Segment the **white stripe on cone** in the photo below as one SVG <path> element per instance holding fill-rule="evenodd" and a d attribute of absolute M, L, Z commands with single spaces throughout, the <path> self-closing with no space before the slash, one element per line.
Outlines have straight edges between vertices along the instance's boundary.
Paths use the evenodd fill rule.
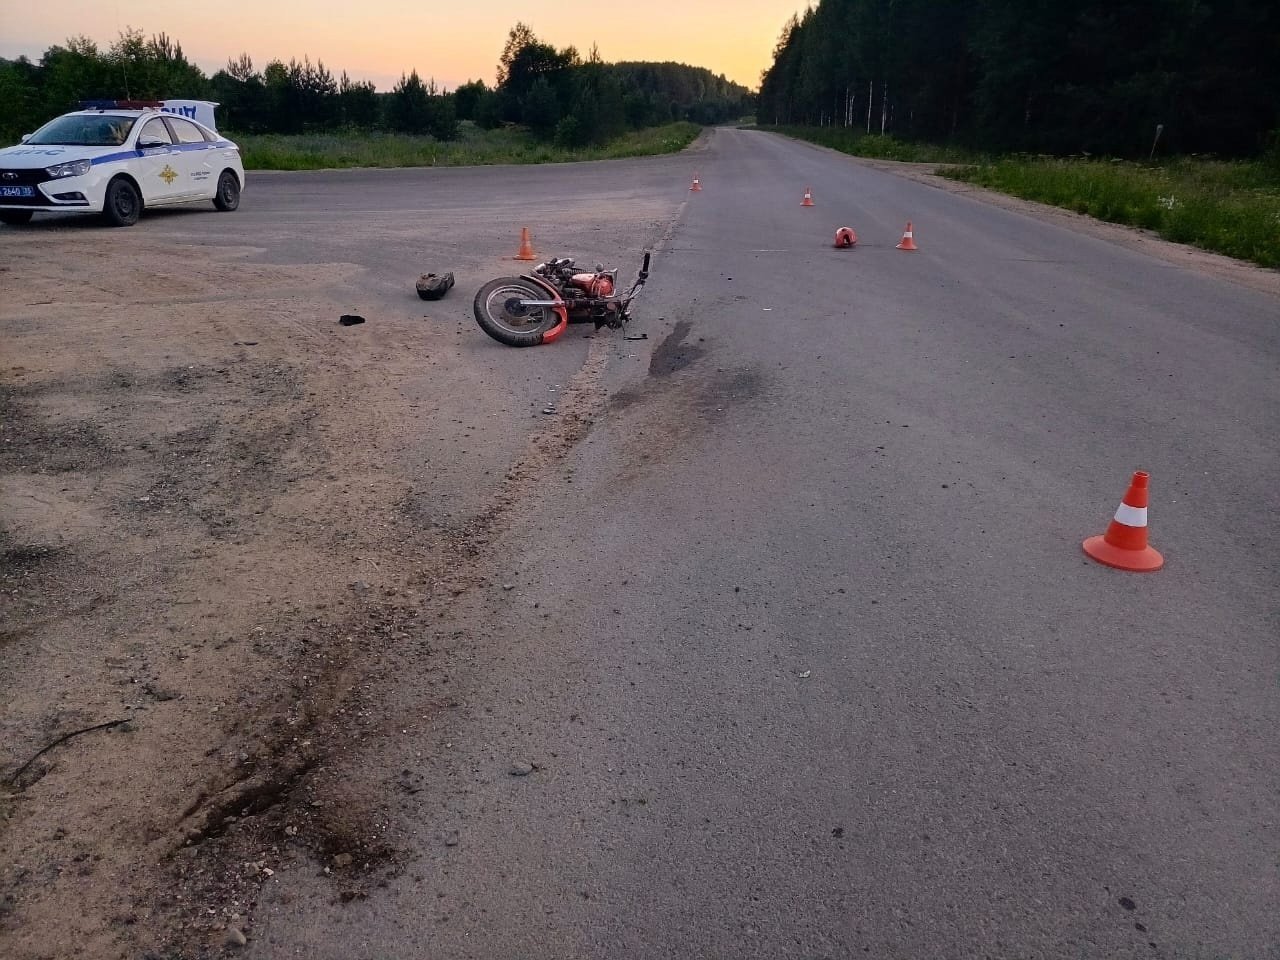
<path fill-rule="evenodd" d="M 1147 508 L 1134 507 L 1122 502 L 1119 507 L 1114 517 L 1115 521 L 1129 527 L 1147 527 Z"/>

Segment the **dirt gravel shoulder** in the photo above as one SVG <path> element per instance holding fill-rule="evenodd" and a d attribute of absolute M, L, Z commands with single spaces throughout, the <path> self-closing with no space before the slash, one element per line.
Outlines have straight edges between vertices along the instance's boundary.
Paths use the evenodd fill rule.
<path fill-rule="evenodd" d="M 190 956 L 219 953 L 287 844 L 366 867 L 392 860 L 361 786 L 333 773 L 343 753 L 367 735 L 368 664 L 391 648 L 402 658 L 428 658 L 432 643 L 418 621 L 431 597 L 448 593 L 459 553 L 474 537 L 474 518 L 455 526 L 457 448 L 473 436 L 474 417 L 447 393 L 424 405 L 412 388 L 441 364 L 440 383 L 468 373 L 448 349 L 447 332 L 410 299 L 399 322 L 342 327 L 336 321 L 361 268 L 341 263 L 283 267 L 253 262 L 256 250 L 164 244 L 139 232 L 103 244 L 97 232 L 70 228 L 6 244 L 0 321 L 5 347 L 0 375 L 0 877 L 0 953 L 15 958 Z M 435 471 L 419 439 L 429 433 L 450 456 Z"/>
<path fill-rule="evenodd" d="M 0 955 L 26 960 L 75 957 L 195 960 L 242 948 L 261 889 L 284 870 L 311 870 L 338 901 L 363 897 L 402 868 L 394 800 L 417 787 L 363 768 L 371 743 L 428 735 L 458 702 L 449 666 L 471 657 L 449 615 L 468 592 L 512 575 L 492 546 L 513 517 L 535 502 L 538 484 L 590 430 L 610 341 L 577 328 L 532 368 L 481 335 L 470 315 L 469 289 L 513 266 L 487 250 L 511 244 L 507 223 L 446 206 L 432 212 L 430 229 L 396 211 L 366 213 L 333 237 L 299 245 L 290 226 L 267 218 L 260 239 L 238 227 L 208 239 L 199 213 L 154 216 L 150 229 L 110 232 L 66 221 L 0 235 L 0 682 Z M 667 226 L 679 203 L 608 183 L 601 199 L 586 197 L 561 215 L 554 252 L 597 250 L 606 229 L 630 236 L 628 260 Z M 410 281 L 422 262 L 458 269 L 458 290 L 440 302 L 418 301 Z M 386 697 L 407 672 L 440 689 L 405 713 Z M 341 326 L 340 314 L 367 313 L 367 323 Z"/>

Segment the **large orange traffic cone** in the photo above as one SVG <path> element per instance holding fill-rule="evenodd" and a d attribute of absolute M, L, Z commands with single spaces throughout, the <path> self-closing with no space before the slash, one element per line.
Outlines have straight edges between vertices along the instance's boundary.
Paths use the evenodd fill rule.
<path fill-rule="evenodd" d="M 897 249 L 908 251 L 917 251 L 918 249 L 914 242 L 913 235 L 912 223 L 908 220 L 903 237 L 896 246 Z"/>
<path fill-rule="evenodd" d="M 695 172 L 690 190 L 692 192 L 701 192 L 702 188 L 700 184 L 700 180 Z"/>
<path fill-rule="evenodd" d="M 528 227 L 522 228 L 519 252 L 517 254 L 514 259 L 526 261 L 531 261 L 537 259 L 532 247 L 531 240 Z"/>
<path fill-rule="evenodd" d="M 1163 556 L 1147 543 L 1147 517 L 1149 473 L 1139 471 L 1134 473 L 1131 483 L 1113 519 L 1104 535 L 1087 538 L 1082 545 L 1087 555 L 1105 565 L 1127 571 L 1148 572 L 1159 570 L 1163 564 Z"/>
<path fill-rule="evenodd" d="M 805 207 L 810 207 L 814 206 L 810 187 L 806 187 L 804 197 L 801 205 Z"/>
<path fill-rule="evenodd" d="M 855 232 L 849 227 L 840 227 L 835 234 L 834 246 L 837 248 L 851 248 L 855 246 L 857 242 L 857 237 Z"/>

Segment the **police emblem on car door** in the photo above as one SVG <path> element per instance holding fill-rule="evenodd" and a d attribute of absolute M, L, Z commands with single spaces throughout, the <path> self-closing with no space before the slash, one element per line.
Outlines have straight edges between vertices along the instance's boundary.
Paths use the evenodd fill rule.
<path fill-rule="evenodd" d="M 216 178 L 211 165 L 216 155 L 216 149 L 213 143 L 209 142 L 196 124 L 180 117 L 166 114 L 165 121 L 174 137 L 172 164 L 181 179 L 174 187 L 180 188 L 179 195 L 185 197 L 209 197 L 213 195 Z"/>
<path fill-rule="evenodd" d="M 174 149 L 173 138 L 161 117 L 153 117 L 143 126 L 137 141 L 137 149 L 141 156 L 138 161 L 139 181 L 145 202 L 151 203 L 175 198 L 190 190 L 183 182 L 180 156 Z"/>

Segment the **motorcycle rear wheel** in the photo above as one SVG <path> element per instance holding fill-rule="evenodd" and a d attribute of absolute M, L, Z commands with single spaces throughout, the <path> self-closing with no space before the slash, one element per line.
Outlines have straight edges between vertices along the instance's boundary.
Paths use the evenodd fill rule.
<path fill-rule="evenodd" d="M 503 277 L 488 281 L 476 294 L 473 305 L 475 317 L 479 325 L 489 336 L 509 346 L 518 347 L 536 346 L 541 344 L 546 333 L 558 324 L 559 317 L 553 308 L 544 306 L 524 307 L 518 302 L 525 299 L 546 300 L 551 298 L 549 293 L 526 279 L 515 277 Z"/>

